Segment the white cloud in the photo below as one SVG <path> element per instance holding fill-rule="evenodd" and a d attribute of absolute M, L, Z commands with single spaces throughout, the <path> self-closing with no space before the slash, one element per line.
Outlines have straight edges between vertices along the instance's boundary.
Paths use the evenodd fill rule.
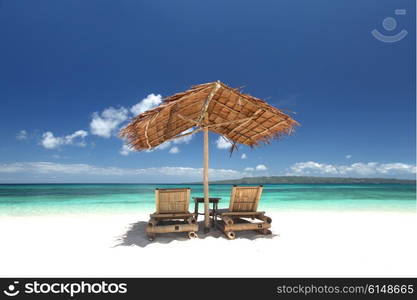
<path fill-rule="evenodd" d="M 265 165 L 261 164 L 260 164 L 258 165 L 257 165 L 255 169 L 258 171 L 263 171 L 267 170 L 267 167 Z"/>
<path fill-rule="evenodd" d="M 83 130 L 79 130 L 70 135 L 65 136 L 65 144 L 73 144 L 75 140 L 79 138 L 82 140 L 75 144 L 79 146 L 85 146 L 84 138 L 88 135 L 88 132 L 87 132 Z"/>
<path fill-rule="evenodd" d="M 123 107 L 117 109 L 112 107 L 109 107 L 100 114 L 96 112 L 93 113 L 92 118 L 90 125 L 90 130 L 92 134 L 100 136 L 100 137 L 109 138 L 118 131 L 120 124 L 128 119 L 128 113 L 129 113 L 127 109 Z"/>
<path fill-rule="evenodd" d="M 158 105 L 162 102 L 162 95 L 156 95 L 152 93 L 133 106 L 129 109 L 122 107 L 118 108 L 110 107 L 104 110 L 100 113 L 96 112 L 93 113 L 91 122 L 90 123 L 90 130 L 92 134 L 100 136 L 100 137 L 109 138 L 118 132 L 120 128 L 122 123 L 128 119 L 131 115 L 129 114 L 137 115 L 154 107 Z"/>
<path fill-rule="evenodd" d="M 162 101 L 162 97 L 160 94 L 156 95 L 152 93 L 145 98 L 136 104 L 132 106 L 130 110 L 135 116 L 153 108 L 159 105 Z"/>
<path fill-rule="evenodd" d="M 180 151 L 178 147 L 175 146 L 173 147 L 169 150 L 169 153 L 174 154 L 178 154 Z"/>
<path fill-rule="evenodd" d="M 23 140 L 27 139 L 28 135 L 27 137 L 27 133 L 26 130 L 21 130 L 17 133 L 16 138 L 18 140 Z"/>
<path fill-rule="evenodd" d="M 195 134 L 191 134 L 186 136 L 178 138 L 174 140 L 173 141 L 174 144 L 179 144 L 183 143 L 188 144 L 192 139 L 194 135 Z M 195 129 L 193 127 L 182 132 L 181 134 L 185 134 L 189 133 Z"/>
<path fill-rule="evenodd" d="M 171 147 L 171 141 L 166 141 L 168 142 L 165 142 L 161 144 L 156 147 L 155 146 L 154 148 L 144 151 L 149 153 L 154 151 L 157 150 L 163 150 L 168 148 Z"/>
<path fill-rule="evenodd" d="M 43 146 L 44 147 L 48 149 L 53 149 L 59 147 L 63 142 L 63 138 L 58 137 L 54 137 L 53 133 L 48 131 L 49 132 L 45 132 L 42 136 L 42 140 L 41 143 Z"/>
<path fill-rule="evenodd" d="M 174 140 L 165 142 L 161 144 L 156 147 L 145 151 L 149 153 L 154 151 L 157 150 L 164 150 L 169 148 L 173 145 L 171 144 L 181 144 L 183 143 L 188 144 L 192 139 L 194 135 L 193 133 L 192 135 L 188 135 Z M 194 129 L 192 128 L 189 129 L 184 131 L 180 134 L 185 134 L 190 132 Z M 176 147 L 175 147 L 173 148 L 178 148 Z"/>
<path fill-rule="evenodd" d="M 241 156 L 241 159 L 247 159 L 247 156 L 244 152 Z"/>
<path fill-rule="evenodd" d="M 101 113 L 97 112 L 93 112 L 90 124 L 90 133 L 104 138 L 109 138 L 113 135 L 116 135 L 122 125 L 132 114 L 137 115 L 158 105 L 162 102 L 162 95 L 156 95 L 152 93 L 138 103 L 132 106 L 130 110 L 124 107 L 117 108 L 111 107 L 104 109 Z M 84 139 L 88 134 L 85 130 L 80 130 L 70 135 L 62 137 L 57 137 L 50 131 L 45 132 L 42 136 L 41 144 L 48 149 L 55 149 L 63 145 L 68 145 L 73 144 L 79 146 L 85 146 Z M 129 146 L 123 145 L 119 152 L 122 155 L 126 156 L 133 151 Z M 187 143 L 192 139 L 191 135 L 176 140 L 173 143 L 177 144 L 182 143 Z M 21 130 L 16 137 L 19 141 L 27 138 L 27 133 L 25 130 Z M 171 141 L 160 146 L 156 149 L 164 149 L 170 147 Z M 82 139 L 77 143 L 74 141 Z"/>
<path fill-rule="evenodd" d="M 103 168 L 85 164 L 64 164 L 49 162 L 25 162 L 21 163 L 16 163 L 6 164 L 0 165 L 0 173 L 5 173 L 28 172 L 38 174 L 48 174 L 52 173 L 67 174 L 78 174 L 111 175 L 117 175 L 126 174 L 130 173 L 129 170 L 124 170 L 119 168 L 111 167 Z"/>
<path fill-rule="evenodd" d="M 393 172 L 403 172 L 412 174 L 416 174 L 416 166 L 406 164 L 402 163 L 385 163 L 387 164 L 383 164 L 379 165 L 378 170 L 380 172 L 384 174 L 390 173 Z"/>
<path fill-rule="evenodd" d="M 25 171 L 25 169 L 22 165 L 26 163 L 10 163 L 8 164 L 0 164 L 0 173 L 15 173 Z"/>
<path fill-rule="evenodd" d="M 347 159 L 351 159 L 352 157 L 353 156 L 349 154 L 344 157 Z"/>
<path fill-rule="evenodd" d="M 335 165 L 310 161 L 306 162 L 302 162 L 292 165 L 287 175 L 321 175 L 344 176 L 371 176 L 388 175 L 392 176 L 399 175 L 416 174 L 416 166 L 402 163 L 384 163 L 372 162 L 364 163 L 360 162 L 347 165 Z"/>
<path fill-rule="evenodd" d="M 110 107 L 105 109 L 100 113 L 95 111 L 92 115 L 92 118 L 90 122 L 90 133 L 104 138 L 109 138 L 114 135 L 117 135 L 123 122 L 133 115 L 137 115 L 158 105 L 162 102 L 162 95 L 156 95 L 152 93 L 133 106 L 129 109 L 122 107 L 118 108 Z M 52 132 L 48 131 L 43 134 L 41 144 L 48 149 L 54 149 L 62 145 L 73 144 L 73 140 L 78 137 L 84 138 L 86 136 L 77 135 L 72 138 L 72 135 L 64 137 L 55 137 Z M 172 141 L 176 144 L 183 143 L 187 143 L 192 139 L 191 135 Z M 129 155 L 133 150 L 127 146 L 123 146 L 119 152 L 122 155 Z M 26 139 L 26 131 L 23 130 L 19 132 L 16 138 L 19 139 Z M 169 142 L 157 147 L 157 149 L 164 149 L 170 147 L 171 143 Z M 83 146 L 85 145 L 84 140 L 76 145 Z"/>
<path fill-rule="evenodd" d="M 216 144 L 218 149 L 229 149 L 232 145 L 232 143 L 231 143 L 227 140 L 221 136 L 220 135 L 216 141 Z"/>
<path fill-rule="evenodd" d="M 72 134 L 62 137 L 56 137 L 52 132 L 48 131 L 44 133 L 43 132 L 41 143 L 42 146 L 47 149 L 54 149 L 59 147 L 63 145 L 74 145 L 82 147 L 85 146 L 84 138 L 89 134 L 86 131 L 82 130 L 78 130 Z"/>
<path fill-rule="evenodd" d="M 130 153 L 135 151 L 131 146 L 124 144 L 119 152 L 120 154 L 124 156 L 128 156 Z"/>
<path fill-rule="evenodd" d="M 202 176 L 202 168 L 180 167 L 171 167 L 167 166 L 144 168 L 129 168 L 107 167 L 101 167 L 85 164 L 66 164 L 50 162 L 21 162 L 19 163 L 0 164 L 0 173 L 5 173 L 9 174 L 14 173 L 47 174 L 58 175 L 62 174 L 79 175 L 115 176 L 135 176 L 139 175 L 150 176 L 160 176 L 176 177 L 180 176 L 182 180 L 201 180 Z M 239 171 L 231 169 L 209 169 L 210 178 L 214 180 L 216 179 L 237 178 L 242 177 L 243 173 Z"/>
<path fill-rule="evenodd" d="M 259 171 L 266 171 L 267 169 L 266 165 L 260 164 L 255 167 L 247 167 L 243 170 L 246 172 Z"/>

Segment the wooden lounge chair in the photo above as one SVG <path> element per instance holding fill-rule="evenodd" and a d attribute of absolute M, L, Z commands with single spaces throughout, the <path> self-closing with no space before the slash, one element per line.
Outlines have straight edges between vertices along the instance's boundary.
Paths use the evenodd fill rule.
<path fill-rule="evenodd" d="M 187 232 L 187 236 L 190 238 L 197 238 L 198 225 L 194 214 L 188 211 L 190 195 L 191 188 L 173 188 L 171 189 L 155 189 L 156 205 L 156 212 L 150 215 L 150 219 L 147 226 L 146 231 L 149 240 L 154 240 L 156 235 L 160 233 L 183 232 Z"/>
<path fill-rule="evenodd" d="M 214 217 L 215 218 L 219 217 L 222 221 L 218 222 L 220 229 L 221 229 L 229 239 L 234 239 L 236 236 L 235 231 L 255 230 L 263 234 L 271 234 L 270 230 L 272 219 L 269 217 L 265 216 L 265 212 L 261 211 L 257 211 L 258 204 L 262 193 L 263 187 L 262 185 L 258 186 L 233 186 L 230 199 L 229 210 L 219 210 Z"/>

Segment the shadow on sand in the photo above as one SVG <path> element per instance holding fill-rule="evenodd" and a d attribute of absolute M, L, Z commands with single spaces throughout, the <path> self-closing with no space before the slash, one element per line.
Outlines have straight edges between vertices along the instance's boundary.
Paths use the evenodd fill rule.
<path fill-rule="evenodd" d="M 130 225 L 129 229 L 122 235 L 117 238 L 117 243 L 114 247 L 121 246 L 131 246 L 133 245 L 141 247 L 145 247 L 149 244 L 155 243 L 162 244 L 167 244 L 173 241 L 187 241 L 189 240 L 184 232 L 180 233 L 169 233 L 161 234 L 157 235 L 155 240 L 151 242 L 148 239 L 145 230 L 146 230 L 147 222 L 139 221 Z M 279 235 L 273 233 L 269 235 L 263 235 L 258 233 L 254 231 L 238 231 L 236 239 L 240 239 L 255 240 L 259 238 L 266 239 L 271 239 Z M 204 224 L 201 220 L 199 223 L 198 239 L 205 239 L 206 237 L 210 237 L 227 239 L 223 233 L 217 229 L 211 228 L 210 232 L 206 234 L 203 232 Z"/>

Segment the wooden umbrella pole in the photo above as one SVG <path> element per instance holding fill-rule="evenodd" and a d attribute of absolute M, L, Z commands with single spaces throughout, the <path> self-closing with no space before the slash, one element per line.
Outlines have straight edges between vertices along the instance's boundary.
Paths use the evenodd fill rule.
<path fill-rule="evenodd" d="M 204 126 L 204 167 L 203 172 L 204 194 L 204 213 L 205 217 L 204 222 L 205 232 L 208 232 L 210 227 L 209 212 L 209 191 L 208 178 L 209 154 L 208 133 L 208 128 Z"/>

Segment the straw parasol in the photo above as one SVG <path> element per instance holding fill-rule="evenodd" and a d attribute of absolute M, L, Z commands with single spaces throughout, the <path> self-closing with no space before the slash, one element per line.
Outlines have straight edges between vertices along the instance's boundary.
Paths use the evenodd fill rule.
<path fill-rule="evenodd" d="M 165 98 L 162 104 L 137 116 L 124 128 L 120 132 L 120 136 L 134 149 L 139 151 L 152 149 L 165 142 L 202 131 L 204 132 L 204 166 L 203 170 L 205 227 L 207 232 L 209 228 L 209 206 L 208 167 L 209 153 L 208 134 L 209 130 L 220 135 L 232 144 L 231 153 L 235 149 L 237 144 L 241 144 L 254 147 L 286 134 L 290 134 L 298 123 L 280 110 L 255 97 L 241 93 L 239 89 L 232 88 L 219 81 L 192 86 L 189 90 Z"/>

